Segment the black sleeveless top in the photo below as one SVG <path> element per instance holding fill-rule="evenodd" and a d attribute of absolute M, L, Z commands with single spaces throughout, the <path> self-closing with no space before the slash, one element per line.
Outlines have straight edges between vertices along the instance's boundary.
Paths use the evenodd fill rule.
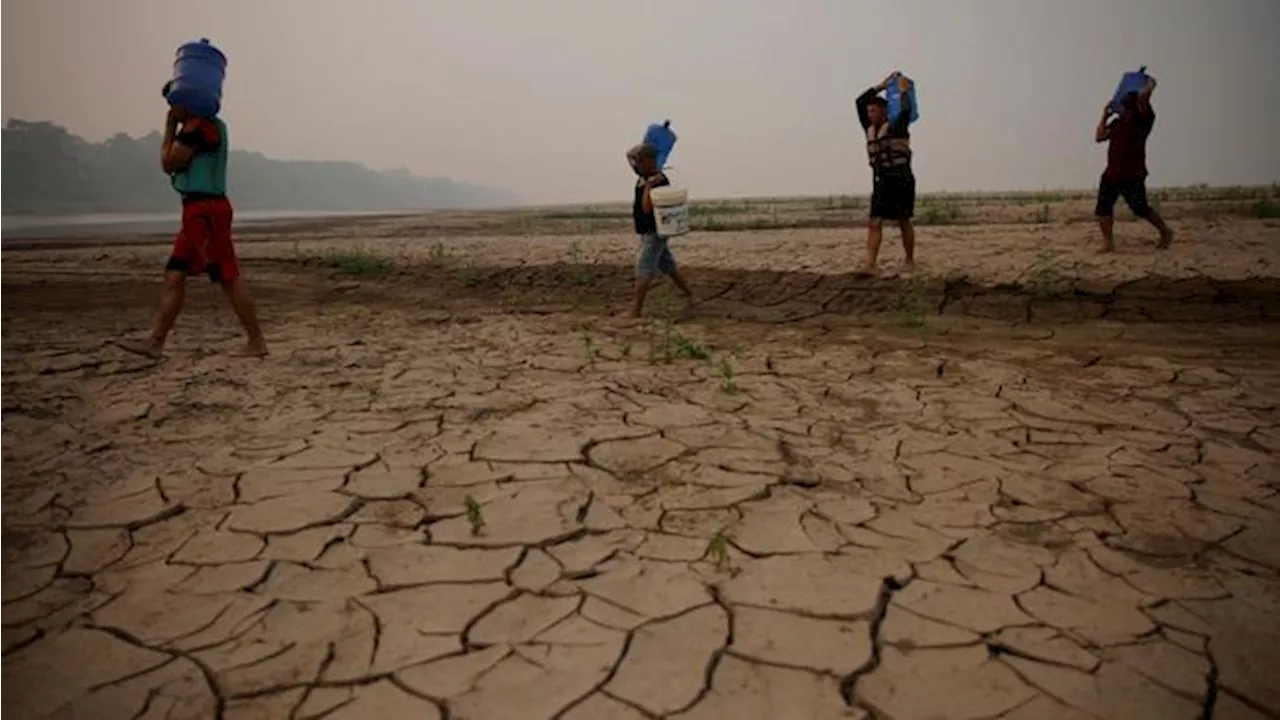
<path fill-rule="evenodd" d="M 643 208 L 643 200 L 645 184 L 644 178 L 639 178 L 636 182 L 634 193 L 633 216 L 636 233 L 641 235 L 648 234 L 656 234 L 657 230 L 656 220 L 652 211 L 646 213 Z M 654 187 L 660 187 L 669 185 L 669 181 L 664 174 Z"/>

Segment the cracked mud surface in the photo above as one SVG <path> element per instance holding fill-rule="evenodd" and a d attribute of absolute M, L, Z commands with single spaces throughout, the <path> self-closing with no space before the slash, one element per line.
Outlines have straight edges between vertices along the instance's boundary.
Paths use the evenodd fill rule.
<path fill-rule="evenodd" d="M 1280 349 L 1274 325 L 1076 323 L 1012 325 L 962 315 L 931 317 L 926 331 L 851 312 L 793 313 L 802 302 L 739 275 L 701 318 L 673 330 L 712 358 L 649 356 L 670 338 L 665 327 L 614 328 L 551 269 L 526 265 L 528 282 L 507 292 L 485 285 L 470 292 L 426 272 L 353 284 L 252 261 L 274 354 L 263 362 L 226 359 L 236 331 L 219 298 L 193 282 L 167 361 L 152 363 L 124 355 L 107 343 L 117 332 L 144 327 L 155 299 L 153 280 L 112 249 L 114 264 L 73 271 L 83 254 L 5 254 L 4 318 L 3 709 L 30 718 L 392 718 L 630 720 L 647 718 L 844 719 L 1280 718 L 1280 470 Z M 1176 294 L 1143 296 L 1147 316 L 1178 312 Z M 1247 279 L 1224 271 L 1208 283 Z M 1084 259 L 1078 281 L 1096 281 Z"/>

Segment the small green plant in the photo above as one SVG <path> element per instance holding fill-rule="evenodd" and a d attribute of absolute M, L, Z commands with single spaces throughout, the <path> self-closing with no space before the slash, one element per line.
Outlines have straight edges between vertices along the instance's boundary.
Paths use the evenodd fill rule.
<path fill-rule="evenodd" d="M 1043 204 L 1036 215 L 1035 222 L 1038 224 L 1049 224 L 1051 216 L 1050 206 L 1047 204 Z"/>
<path fill-rule="evenodd" d="M 710 356 L 709 352 L 703 347 L 691 341 L 677 332 L 670 336 L 674 354 L 677 357 L 699 360 L 707 360 Z"/>
<path fill-rule="evenodd" d="M 894 308 L 907 326 L 915 328 L 924 328 L 927 320 L 928 305 L 925 293 L 925 281 L 921 275 L 913 275 L 903 284 Z"/>
<path fill-rule="evenodd" d="M 707 547 L 703 557 L 710 560 L 719 572 L 731 572 L 735 569 L 728 549 L 733 536 L 727 527 L 719 530 L 709 539 Z"/>
<path fill-rule="evenodd" d="M 1280 218 L 1280 204 L 1268 199 L 1262 199 L 1257 202 L 1254 207 L 1254 213 L 1258 219 L 1273 219 Z"/>
<path fill-rule="evenodd" d="M 652 305 L 658 318 L 657 331 L 650 325 L 649 338 L 649 363 L 654 364 L 660 362 L 667 364 L 671 363 L 675 356 L 674 341 L 675 334 L 674 329 L 675 310 L 674 299 L 668 287 L 664 284 L 655 289 L 650 296 Z"/>
<path fill-rule="evenodd" d="M 427 255 L 427 262 L 431 267 L 442 268 L 450 264 L 452 259 L 449 251 L 441 242 L 435 242 L 429 249 Z"/>
<path fill-rule="evenodd" d="M 468 493 L 464 499 L 464 505 L 466 517 L 470 527 L 471 536 L 479 536 L 485 533 L 486 527 L 481 505 Z"/>
<path fill-rule="evenodd" d="M 332 269 L 341 274 L 356 276 L 365 276 L 386 274 L 395 269 L 394 261 L 363 250 L 333 250 L 315 254 L 301 254 L 301 262 L 305 265 L 311 265 Z"/>
<path fill-rule="evenodd" d="M 594 280 L 594 275 L 589 266 L 585 261 L 581 247 L 577 241 L 570 242 L 567 252 L 568 258 L 568 266 L 571 280 L 578 285 L 584 285 L 591 284 Z"/>
<path fill-rule="evenodd" d="M 954 224 L 961 219 L 961 211 L 959 207 L 951 204 L 941 205 L 928 204 L 923 209 L 923 213 L 916 218 L 916 225 L 947 225 Z"/>
<path fill-rule="evenodd" d="M 588 364 L 594 366 L 598 352 L 595 347 L 593 339 L 588 328 L 584 328 L 579 332 Z"/>
<path fill-rule="evenodd" d="M 766 355 L 765 360 L 765 367 L 767 372 L 772 373 L 776 373 L 776 368 L 773 359 L 771 355 Z"/>
<path fill-rule="evenodd" d="M 656 336 L 651 332 L 649 357 L 651 365 L 660 362 L 670 364 L 675 356 L 673 346 L 673 327 L 670 319 L 662 319 L 659 324 L 659 329 Z"/>
<path fill-rule="evenodd" d="M 721 377 L 721 381 L 720 388 L 723 393 L 731 395 L 737 394 L 739 390 L 735 377 L 733 366 L 728 358 L 723 358 L 718 367 Z"/>
<path fill-rule="evenodd" d="M 1065 290 L 1065 281 L 1059 273 L 1051 256 L 1046 252 L 1040 252 L 1032 266 L 1028 277 L 1027 286 L 1035 296 L 1042 298 L 1050 298 L 1060 296 Z"/>
<path fill-rule="evenodd" d="M 726 224 L 717 217 L 713 216 L 708 216 L 704 217 L 690 217 L 690 226 L 692 230 L 711 232 L 721 231 L 726 229 Z"/>
<path fill-rule="evenodd" d="M 850 210 L 856 210 L 861 206 L 859 198 L 855 196 L 841 195 L 839 196 L 833 195 L 828 196 L 827 206 L 829 209 Z"/>
<path fill-rule="evenodd" d="M 466 288 L 474 288 L 480 284 L 481 278 L 479 268 L 473 260 L 468 260 L 463 269 L 463 283 Z"/>
<path fill-rule="evenodd" d="M 620 350 L 620 354 L 623 359 L 626 359 L 630 358 L 632 351 L 632 347 L 630 343 L 626 343 L 621 346 Z"/>

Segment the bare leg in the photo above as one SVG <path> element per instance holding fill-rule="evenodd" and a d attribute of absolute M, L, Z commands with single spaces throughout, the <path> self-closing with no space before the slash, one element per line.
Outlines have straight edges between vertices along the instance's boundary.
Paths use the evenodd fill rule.
<path fill-rule="evenodd" d="M 669 274 L 673 283 L 684 298 L 684 306 L 681 313 L 682 317 L 687 317 L 692 314 L 694 303 L 694 299 L 693 294 L 682 275 L 677 271 Z"/>
<path fill-rule="evenodd" d="M 1114 251 L 1113 232 L 1114 216 L 1098 216 L 1099 225 L 1103 238 L 1103 245 L 1100 252 L 1107 253 Z"/>
<path fill-rule="evenodd" d="M 905 258 L 905 264 L 909 270 L 914 268 L 914 252 L 915 244 L 914 227 L 911 218 L 905 218 L 899 221 L 899 225 Z"/>
<path fill-rule="evenodd" d="M 247 343 L 244 349 L 237 354 L 242 356 L 261 357 L 268 354 L 267 346 L 258 322 L 254 303 L 243 283 L 239 280 L 223 284 L 223 289 L 236 315 L 247 335 Z"/>
<path fill-rule="evenodd" d="M 1171 244 L 1174 237 L 1174 233 L 1165 222 L 1158 213 L 1153 210 L 1145 219 L 1160 231 L 1160 240 L 1157 245 L 1158 248 L 1163 249 L 1168 248 Z"/>
<path fill-rule="evenodd" d="M 166 271 L 159 309 L 154 320 L 151 335 L 144 341 L 122 341 L 116 344 L 126 351 L 153 358 L 161 358 L 163 351 L 164 343 L 178 316 L 184 303 L 186 273 L 179 271 Z"/>
<path fill-rule="evenodd" d="M 654 278 L 637 278 L 634 287 L 634 296 L 633 305 L 629 316 L 632 318 L 640 318 L 642 315 L 644 302 L 647 295 L 654 282 Z"/>
<path fill-rule="evenodd" d="M 863 263 L 859 270 L 859 274 L 869 275 L 875 272 L 883 234 L 883 220 L 874 217 L 869 220 L 866 247 L 866 255 Z"/>

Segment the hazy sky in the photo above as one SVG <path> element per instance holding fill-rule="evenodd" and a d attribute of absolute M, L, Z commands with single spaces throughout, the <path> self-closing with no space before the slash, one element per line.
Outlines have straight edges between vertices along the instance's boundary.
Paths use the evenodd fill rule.
<path fill-rule="evenodd" d="M 345 159 L 510 188 L 532 203 L 629 199 L 631 179 L 622 154 L 650 121 L 671 118 L 680 140 L 670 162 L 696 196 L 867 192 L 871 181 L 852 100 L 896 67 L 917 79 L 922 118 L 913 128 L 916 173 L 921 190 L 1020 189 L 1094 186 L 1105 152 L 1091 141 L 1094 124 L 1122 71 L 1144 64 L 1161 81 L 1153 102 L 1159 118 L 1149 147 L 1153 185 L 1267 183 L 1280 180 L 1280 0 L 460 0 L 8 0 L 3 36 L 3 113 L 6 118 L 49 119 L 95 141 L 122 130 L 137 135 L 159 127 L 165 110 L 158 93 L 179 43 L 207 35 L 230 56 L 223 111 L 236 146 L 283 158 Z"/>

